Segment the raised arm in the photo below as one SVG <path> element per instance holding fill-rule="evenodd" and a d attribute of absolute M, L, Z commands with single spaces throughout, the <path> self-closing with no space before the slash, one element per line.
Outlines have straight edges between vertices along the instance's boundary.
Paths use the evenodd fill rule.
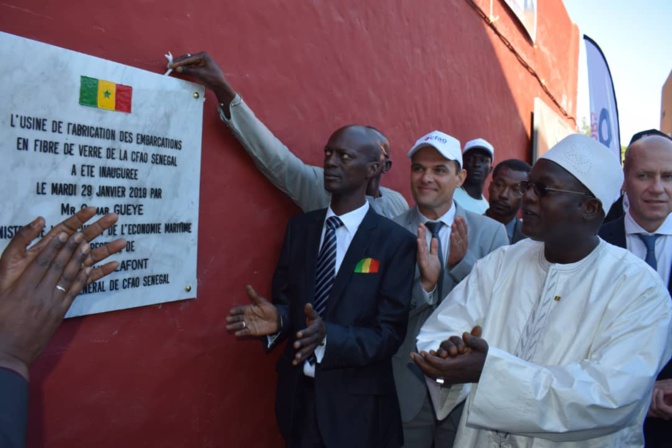
<path fill-rule="evenodd" d="M 10 368 L 28 379 L 28 368 L 43 350 L 51 336 L 57 329 L 75 298 L 92 278 L 99 279 L 112 272 L 118 266 L 117 262 L 110 262 L 96 269 L 92 265 L 123 249 L 125 240 L 116 240 L 91 251 L 89 243 L 118 220 L 115 214 L 107 215 L 80 232 L 76 230 L 95 215 L 95 208 L 88 207 L 57 225 L 32 247 L 28 247 L 45 226 L 45 220 L 40 217 L 21 229 L 11 241 L 0 258 L 0 367 Z"/>
<path fill-rule="evenodd" d="M 264 176 L 283 192 L 305 212 L 323 208 L 329 205 L 330 196 L 323 188 L 323 168 L 306 164 L 292 153 L 255 115 L 242 99 L 233 89 L 217 64 L 206 52 L 179 56 L 170 67 L 180 73 L 194 78 L 216 94 L 219 103 L 220 117 L 238 140 Z"/>
<path fill-rule="evenodd" d="M 24 447 L 26 423 L 29 367 L 42 352 L 51 337 L 61 323 L 72 302 L 87 283 L 103 277 L 117 268 L 117 262 L 111 262 L 94 269 L 94 264 L 123 249 L 125 240 L 116 240 L 92 251 L 88 243 L 117 221 L 117 216 L 113 214 L 105 216 L 81 232 L 76 231 L 95 215 L 95 208 L 91 207 L 82 210 L 54 227 L 48 234 L 31 247 L 31 242 L 44 230 L 45 222 L 41 217 L 21 229 L 11 241 L 0 258 L 0 394 L 3 398 L 0 408 L 0 445 L 8 447 Z"/>

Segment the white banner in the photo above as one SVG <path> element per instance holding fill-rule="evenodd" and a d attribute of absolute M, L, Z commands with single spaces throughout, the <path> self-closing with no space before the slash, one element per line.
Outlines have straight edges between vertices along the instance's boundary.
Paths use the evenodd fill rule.
<path fill-rule="evenodd" d="M 203 96 L 203 88 L 195 84 L 0 32 L 0 60 L 8 62 L 0 65 L 0 155 L 0 187 L 5 193 L 0 221 L 0 252 L 20 227 L 40 215 L 46 217 L 47 229 L 87 205 L 96 205 L 99 215 L 115 211 L 119 216 L 119 222 L 93 243 L 100 244 L 120 237 L 127 240 L 126 250 L 112 258 L 120 262 L 117 272 L 88 286 L 73 304 L 68 317 L 134 307 L 196 297 L 197 249 Z"/>
<path fill-rule="evenodd" d="M 591 136 L 598 141 L 611 149 L 620 161 L 620 135 L 618 111 L 614 87 L 608 64 L 600 48 L 592 39 L 584 35 L 586 50 L 588 75 L 589 79 Z"/>
<path fill-rule="evenodd" d="M 537 18 L 537 0 L 505 0 L 505 2 L 514 13 L 525 29 L 533 42 L 536 40 Z"/>
<path fill-rule="evenodd" d="M 532 162 L 535 162 L 552 147 L 565 137 L 576 132 L 567 122 L 567 121 L 556 112 L 539 97 L 535 97 L 534 102 L 533 127 L 533 155 Z"/>

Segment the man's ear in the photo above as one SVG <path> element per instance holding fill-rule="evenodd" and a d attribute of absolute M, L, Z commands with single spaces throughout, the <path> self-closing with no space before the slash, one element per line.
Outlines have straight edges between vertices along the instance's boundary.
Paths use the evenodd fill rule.
<path fill-rule="evenodd" d="M 467 170 L 465 169 L 461 169 L 457 174 L 458 180 L 458 185 L 457 183 L 456 187 L 461 187 L 466 179 L 467 175 Z"/>
<path fill-rule="evenodd" d="M 391 169 L 392 165 L 392 161 L 389 159 L 385 159 L 383 163 L 382 164 L 381 172 L 384 173 L 388 172 Z"/>
<path fill-rule="evenodd" d="M 378 162 L 369 162 L 367 169 L 367 178 L 370 179 L 376 177 L 379 173 L 380 167 L 380 163 Z"/>
<path fill-rule="evenodd" d="M 589 198 L 584 200 L 582 204 L 584 218 L 589 221 L 599 218 L 601 219 L 603 213 L 602 210 L 602 205 L 600 200 L 596 198 Z"/>

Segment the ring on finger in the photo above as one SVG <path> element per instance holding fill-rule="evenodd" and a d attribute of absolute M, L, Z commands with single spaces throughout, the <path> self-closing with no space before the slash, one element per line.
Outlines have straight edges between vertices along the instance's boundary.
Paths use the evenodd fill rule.
<path fill-rule="evenodd" d="M 64 293 L 66 293 L 66 289 L 63 287 L 59 285 L 56 285 L 56 289 L 61 292 Z"/>
<path fill-rule="evenodd" d="M 244 330 L 247 326 L 245 321 L 243 319 L 242 324 L 243 324 L 243 328 Z"/>

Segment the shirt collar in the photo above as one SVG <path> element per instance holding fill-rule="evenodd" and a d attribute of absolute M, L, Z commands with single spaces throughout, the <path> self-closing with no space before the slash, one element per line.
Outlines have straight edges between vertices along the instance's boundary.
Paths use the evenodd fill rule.
<path fill-rule="evenodd" d="M 625 231 L 626 235 L 637 234 L 642 233 L 647 234 L 651 234 L 672 235 L 672 214 L 669 214 L 665 220 L 657 230 L 651 233 L 650 233 L 641 227 L 634 219 L 628 210 L 625 216 L 624 221 Z"/>
<path fill-rule="evenodd" d="M 446 226 L 449 228 L 451 227 L 454 221 L 456 213 L 456 209 L 455 202 L 453 201 L 449 210 L 443 215 L 436 220 L 431 220 L 426 217 L 421 213 L 418 207 L 418 213 L 420 217 L 420 222 L 423 223 L 430 221 L 442 222 Z"/>
<path fill-rule="evenodd" d="M 337 216 L 342 221 L 345 228 L 350 234 L 354 234 L 363 220 L 368 211 L 370 207 L 369 202 L 365 201 L 364 205 L 354 210 L 339 216 L 334 213 L 330 206 L 327 211 L 325 218 L 325 222 L 329 217 L 333 216 Z"/>

